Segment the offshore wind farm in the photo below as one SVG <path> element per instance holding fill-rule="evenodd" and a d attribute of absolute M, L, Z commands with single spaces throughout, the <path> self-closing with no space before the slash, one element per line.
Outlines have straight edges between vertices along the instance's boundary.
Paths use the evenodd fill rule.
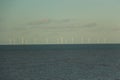
<path fill-rule="evenodd" d="M 0 80 L 120 80 L 120 22 L 120 0 L 0 0 Z"/>
<path fill-rule="evenodd" d="M 53 40 L 56 42 L 51 42 L 53 41 L 48 38 L 45 38 L 44 41 L 41 42 L 41 40 L 37 39 L 30 40 L 32 41 L 30 43 L 29 40 L 24 39 L 26 38 L 21 37 L 21 39 L 17 41 L 18 40 L 12 39 L 10 39 L 8 45 L 25 45 L 29 44 L 27 45 L 32 44 L 30 45 L 34 44 L 32 45 L 36 44 L 40 45 L 41 44 L 108 44 L 111 42 L 107 42 L 106 39 L 102 40 L 98 39 L 100 40 L 95 39 L 97 40 L 94 40 L 94 42 L 90 41 L 93 40 L 89 38 L 83 39 L 85 38 L 81 38 L 79 41 L 79 43 L 75 43 L 75 38 L 73 37 L 70 38 L 72 39 L 65 39 L 64 37 L 60 37 Z M 50 41 L 49 42 L 49 40 L 50 40 Z M 19 42 L 18 43 L 18 41 L 19 41 Z"/>

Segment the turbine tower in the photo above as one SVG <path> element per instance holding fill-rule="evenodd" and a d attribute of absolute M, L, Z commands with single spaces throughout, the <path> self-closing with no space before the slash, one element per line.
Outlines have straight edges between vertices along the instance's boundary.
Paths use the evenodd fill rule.
<path fill-rule="evenodd" d="M 57 38 L 57 44 L 59 44 L 59 38 Z"/>
<path fill-rule="evenodd" d="M 66 38 L 64 43 L 67 44 L 68 44 L 68 40 Z"/>
<path fill-rule="evenodd" d="M 48 38 L 46 38 L 46 44 L 50 43 L 49 42 Z"/>
<path fill-rule="evenodd" d="M 14 45 L 16 41 L 14 40 L 16 39 L 9 39 L 9 44 L 13 45 L 13 43 Z"/>
<path fill-rule="evenodd" d="M 90 42 L 90 38 L 88 38 L 88 45 Z"/>
<path fill-rule="evenodd" d="M 24 40 L 22 36 L 21 39 L 21 44 L 24 44 Z"/>
<path fill-rule="evenodd" d="M 63 37 L 60 37 L 61 44 L 63 44 Z"/>
<path fill-rule="evenodd" d="M 84 40 L 82 36 L 81 38 L 81 44 L 85 43 L 84 42 Z"/>
<path fill-rule="evenodd" d="M 32 43 L 36 44 L 37 43 L 37 39 L 34 39 L 34 42 Z"/>
<path fill-rule="evenodd" d="M 100 41 L 101 40 L 97 39 L 97 43 L 100 43 Z"/>
<path fill-rule="evenodd" d="M 103 42 L 104 43 L 106 43 L 106 39 L 104 37 Z"/>
<path fill-rule="evenodd" d="M 9 44 L 13 44 L 13 42 L 10 38 L 9 40 Z"/>
<path fill-rule="evenodd" d="M 72 45 L 74 42 L 74 37 L 72 37 Z"/>

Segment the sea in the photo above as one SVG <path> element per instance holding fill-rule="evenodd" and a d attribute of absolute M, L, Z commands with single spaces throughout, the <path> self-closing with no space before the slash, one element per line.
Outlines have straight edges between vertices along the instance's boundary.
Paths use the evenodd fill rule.
<path fill-rule="evenodd" d="M 42 44 L 40 45 L 0 45 L 0 80 L 120 80 L 120 44 Z"/>

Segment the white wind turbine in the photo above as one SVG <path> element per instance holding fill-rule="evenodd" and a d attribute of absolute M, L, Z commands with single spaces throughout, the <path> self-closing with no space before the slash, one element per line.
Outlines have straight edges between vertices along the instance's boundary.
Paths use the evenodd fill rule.
<path fill-rule="evenodd" d="M 100 42 L 100 40 L 98 38 L 97 41 L 98 45 Z"/>
<path fill-rule="evenodd" d="M 63 44 L 63 42 L 64 38 L 62 37 L 60 37 L 60 43 Z"/>
<path fill-rule="evenodd" d="M 106 43 L 106 39 L 104 37 L 103 42 L 104 43 Z"/>
<path fill-rule="evenodd" d="M 56 44 L 59 44 L 59 40 L 60 39 L 56 38 Z"/>
<path fill-rule="evenodd" d="M 21 44 L 24 44 L 24 39 L 25 38 L 21 37 Z"/>
<path fill-rule="evenodd" d="M 10 38 L 9 40 L 9 44 L 12 44 L 12 40 Z"/>
<path fill-rule="evenodd" d="M 90 42 L 90 38 L 88 38 L 87 42 L 88 40 L 88 45 Z"/>
<path fill-rule="evenodd" d="M 81 38 L 81 44 L 85 43 L 84 42 L 84 38 L 82 36 Z"/>
<path fill-rule="evenodd" d="M 49 42 L 48 38 L 46 38 L 46 44 L 50 43 Z"/>
<path fill-rule="evenodd" d="M 74 44 L 74 37 L 72 37 L 72 44 Z"/>

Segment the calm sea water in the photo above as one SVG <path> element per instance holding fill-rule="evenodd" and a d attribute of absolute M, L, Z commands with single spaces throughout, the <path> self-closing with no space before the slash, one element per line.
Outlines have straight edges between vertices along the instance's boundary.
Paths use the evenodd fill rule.
<path fill-rule="evenodd" d="M 97 49 L 105 49 L 103 50 L 107 49 L 111 50 L 109 49 L 120 49 L 120 44 L 58 44 L 60 45 L 55 44 L 51 44 L 47 45 L 48 44 L 44 44 L 42 45 L 0 45 L 0 51 L 7 51 L 12 50 L 16 51 L 14 50 L 19 51 L 20 50 L 21 52 L 21 50 L 25 51 L 25 50 L 29 51 L 33 51 L 34 49 L 34 51 L 43 50 L 81 50 L 88 49 L 86 50 L 90 49 L 88 50 L 92 49 L 90 50 Z"/>
<path fill-rule="evenodd" d="M 120 80 L 120 44 L 83 44 L 79 45 L 71 44 L 67 44 L 65 45 L 1 45 L 0 48 L 0 80 Z"/>

